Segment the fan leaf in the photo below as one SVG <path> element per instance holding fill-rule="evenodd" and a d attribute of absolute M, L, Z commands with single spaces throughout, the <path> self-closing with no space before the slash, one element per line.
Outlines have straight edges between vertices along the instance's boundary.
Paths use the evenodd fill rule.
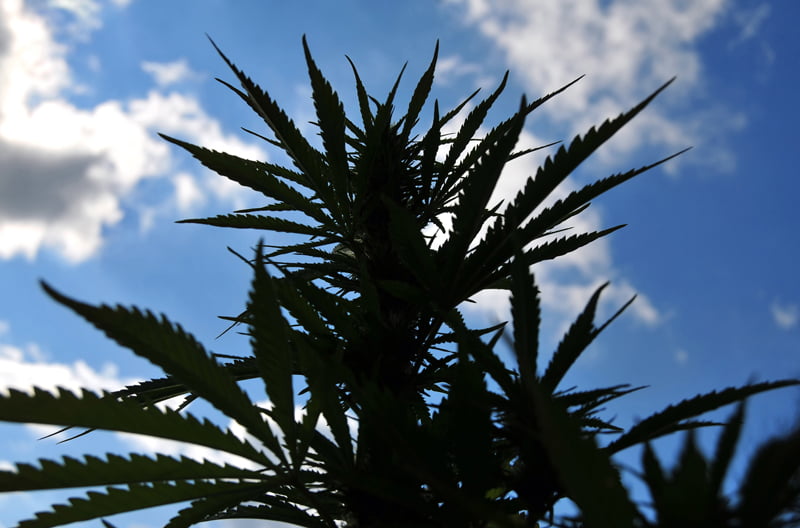
<path fill-rule="evenodd" d="M 236 383 L 227 370 L 222 366 L 190 335 L 163 317 L 159 319 L 149 312 L 143 313 L 136 308 L 112 307 L 104 305 L 97 307 L 75 300 L 61 294 L 42 281 L 43 288 L 55 300 L 71 309 L 119 344 L 160 367 L 168 374 L 185 385 L 194 394 L 205 399 L 228 416 L 236 420 L 254 436 L 266 444 L 277 455 L 282 456 L 277 440 L 255 405 Z"/>
<path fill-rule="evenodd" d="M 683 400 L 677 404 L 671 405 L 641 421 L 632 427 L 624 434 L 611 443 L 607 448 L 612 452 L 617 452 L 634 445 L 640 444 L 676 431 L 683 421 L 732 403 L 738 402 L 752 395 L 771 390 L 800 384 L 799 380 L 783 380 L 771 382 L 758 383 L 739 387 L 730 387 L 720 391 L 714 391 Z"/>
<path fill-rule="evenodd" d="M 271 467 L 275 464 L 266 454 L 252 446 L 249 442 L 241 440 L 229 432 L 222 430 L 207 420 L 201 421 L 191 415 L 183 415 L 171 410 L 162 411 L 155 407 L 142 408 L 140 404 L 129 400 L 119 401 L 115 395 L 107 393 L 101 396 L 85 390 L 79 396 L 65 389 L 58 389 L 56 395 L 35 387 L 33 395 L 11 389 L 7 395 L 0 395 L 0 419 L 15 422 L 92 428 L 139 434 L 194 444 L 241 456 L 264 466 Z"/>

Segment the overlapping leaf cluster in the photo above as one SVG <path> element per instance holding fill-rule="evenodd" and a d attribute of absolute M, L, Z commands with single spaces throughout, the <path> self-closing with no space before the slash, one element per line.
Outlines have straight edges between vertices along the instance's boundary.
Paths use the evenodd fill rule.
<path fill-rule="evenodd" d="M 763 442 L 750 457 L 744 475 L 733 493 L 726 494 L 725 482 L 738 442 L 745 416 L 745 405 L 742 401 L 719 436 L 712 456 L 708 457 L 699 449 L 694 431 L 688 431 L 676 464 L 670 471 L 665 471 L 649 443 L 645 445 L 642 455 L 642 472 L 640 476 L 647 486 L 652 499 L 653 519 L 640 519 L 642 528 L 656 527 L 764 527 L 779 528 L 800 526 L 800 424 L 796 424 L 790 431 Z"/>
<path fill-rule="evenodd" d="M 291 167 L 245 159 L 164 136 L 219 174 L 263 194 L 265 207 L 187 222 L 294 234 L 305 239 L 278 247 L 259 244 L 249 264 L 254 275 L 246 310 L 233 321 L 246 327 L 252 354 L 235 358 L 213 354 L 172 321 L 135 308 L 85 305 L 44 285 L 47 292 L 123 346 L 161 367 L 167 376 L 104 395 L 13 391 L 0 398 L 0 419 L 139 433 L 204 446 L 245 459 L 248 464 L 220 464 L 163 456 L 65 458 L 0 472 L 0 491 L 105 486 L 20 523 L 21 528 L 45 528 L 163 504 L 191 502 L 166 524 L 175 528 L 213 519 L 256 518 L 312 527 L 464 527 L 535 526 L 565 496 L 577 504 L 586 527 L 631 526 L 645 519 L 631 502 L 611 458 L 614 453 L 676 431 L 709 424 L 695 417 L 762 391 L 789 385 L 793 381 L 753 384 L 697 396 L 657 412 L 625 432 L 597 415 L 601 405 L 641 388 L 621 385 L 588 390 L 560 390 L 560 383 L 572 365 L 609 322 L 595 325 L 595 312 L 604 286 L 596 291 L 563 338 L 545 369 L 538 368 L 540 296 L 530 266 L 569 253 L 619 228 L 558 237 L 559 232 L 597 196 L 664 161 L 604 178 L 548 204 L 549 197 L 576 167 L 648 105 L 666 84 L 639 104 L 556 150 L 508 203 L 490 202 L 507 162 L 530 151 L 515 151 L 527 115 L 568 86 L 530 103 L 523 98 L 516 113 L 481 136 L 487 114 L 505 87 L 506 79 L 485 100 L 474 102 L 478 91 L 446 113 L 434 101 L 430 128 L 417 131 L 432 86 L 437 52 L 414 89 L 403 116 L 394 117 L 400 76 L 384 101 L 369 96 L 354 66 L 360 124 L 348 118 L 341 100 L 316 65 L 303 40 L 322 149 L 313 146 L 276 102 L 223 55 L 241 88 L 225 83 L 262 118 L 272 137 L 257 135 L 289 156 Z M 469 329 L 458 306 L 491 287 L 510 291 L 513 328 Z M 246 439 L 180 410 L 196 399 L 206 400 L 245 429 Z M 264 408 L 236 382 L 260 378 L 271 406 Z M 186 397 L 179 410 L 161 410 L 153 404 L 181 395 Z M 651 457 L 644 460 L 650 482 L 666 482 Z M 505 335 L 514 354 L 511 366 L 501 359 L 498 346 Z M 454 135 L 442 133 L 461 114 L 467 115 Z M 617 433 L 615 440 L 599 446 L 598 433 Z"/>

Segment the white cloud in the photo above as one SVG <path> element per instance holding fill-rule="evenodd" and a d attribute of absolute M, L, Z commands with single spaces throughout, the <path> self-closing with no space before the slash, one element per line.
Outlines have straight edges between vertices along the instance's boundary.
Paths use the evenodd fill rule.
<path fill-rule="evenodd" d="M 76 107 L 64 97 L 74 83 L 67 61 L 67 48 L 56 40 L 46 17 L 28 9 L 20 0 L 0 0 L 0 179 L 0 260 L 18 256 L 33 259 L 46 247 L 71 262 L 79 262 L 96 255 L 104 241 L 104 232 L 123 218 L 126 199 L 144 178 L 164 177 L 172 167 L 174 149 L 156 137 L 155 131 L 163 131 L 197 143 L 251 157 L 265 158 L 264 151 L 223 132 L 219 122 L 208 116 L 194 97 L 184 94 L 152 91 L 145 96 L 127 101 L 107 101 L 88 109 Z M 175 184 L 176 194 L 169 199 L 179 207 L 202 205 L 198 192 L 242 206 L 244 193 L 235 184 L 209 183 L 209 179 L 199 179 L 194 190 L 181 175 Z M 50 6 L 68 10 L 88 20 L 95 14 L 96 1 L 66 0 Z M 145 210 L 141 221 L 148 221 Z"/>
<path fill-rule="evenodd" d="M 762 3 L 751 9 L 740 11 L 734 15 L 736 22 L 740 27 L 740 31 L 737 42 L 748 40 L 756 36 L 761 29 L 764 23 L 769 17 L 771 13 L 771 6 L 767 3 Z"/>
<path fill-rule="evenodd" d="M 178 209 L 183 213 L 190 211 L 196 206 L 204 203 L 205 199 L 202 191 L 194 177 L 187 173 L 180 173 L 172 180 L 175 187 L 175 193 Z"/>
<path fill-rule="evenodd" d="M 465 77 L 473 77 L 475 88 L 480 87 L 485 88 L 493 85 L 498 82 L 485 75 L 485 70 L 480 64 L 466 61 L 461 57 L 456 55 L 450 55 L 438 59 L 436 64 L 435 79 L 436 83 L 447 86 L 460 81 Z"/>
<path fill-rule="evenodd" d="M 51 391 L 61 386 L 72 391 L 78 391 L 82 388 L 97 391 L 118 389 L 137 380 L 120 378 L 117 367 L 111 363 L 107 363 L 98 371 L 81 359 L 71 363 L 48 362 L 35 344 L 29 344 L 21 347 L 0 343 L 0 391 L 6 391 L 11 388 L 29 391 L 34 386 Z"/>
<path fill-rule="evenodd" d="M 140 65 L 144 71 L 152 76 L 158 86 L 163 87 L 179 83 L 197 77 L 198 74 L 191 70 L 186 59 L 163 63 L 145 61 Z"/>
<path fill-rule="evenodd" d="M 680 365 L 684 365 L 688 362 L 689 358 L 689 352 L 684 349 L 677 349 L 674 354 L 674 361 Z"/>
<path fill-rule="evenodd" d="M 797 326 L 800 321 L 800 307 L 795 304 L 785 304 L 775 301 L 770 306 L 770 310 L 775 324 L 782 329 L 787 330 L 791 329 Z"/>
<path fill-rule="evenodd" d="M 175 92 L 165 94 L 151 90 L 146 98 L 132 101 L 129 106 L 129 113 L 132 120 L 148 130 L 161 132 L 214 150 L 223 151 L 250 159 L 267 160 L 267 154 L 260 146 L 246 142 L 231 134 L 226 134 L 217 120 L 209 116 L 195 98 Z M 235 210 L 245 208 L 253 195 L 251 191 L 230 180 L 208 172 L 193 182 L 194 190 L 189 191 L 189 182 L 176 183 L 176 192 L 181 190 L 195 194 L 201 193 L 203 197 L 209 196 L 230 203 Z M 191 207 L 202 205 L 206 201 L 198 197 L 191 200 Z M 178 147 L 171 147 L 177 156 L 188 157 L 186 153 L 178 151 Z M 179 202 L 187 196 L 176 196 L 177 205 L 189 205 L 185 201 Z M 181 211 L 187 213 L 189 208 Z"/>
<path fill-rule="evenodd" d="M 49 0 L 49 7 L 61 10 L 73 16 L 73 22 L 72 33 L 76 35 L 85 34 L 92 30 L 99 28 L 102 24 L 101 17 L 102 6 L 97 2 L 93 0 Z"/>
<path fill-rule="evenodd" d="M 566 127 L 570 135 L 585 132 L 588 128 L 630 107 L 651 91 L 675 75 L 679 79 L 661 98 L 679 105 L 686 95 L 702 91 L 703 64 L 696 47 L 697 41 L 718 23 L 728 3 L 724 0 L 689 2 L 682 0 L 645 1 L 635 0 L 511 0 L 501 3 L 478 0 L 448 0 L 467 24 L 473 25 L 504 54 L 511 68 L 523 81 L 532 96 L 549 92 L 584 74 L 585 78 L 565 94 L 544 106 L 541 111 L 557 125 Z M 713 118 L 716 109 L 674 119 L 667 117 L 672 114 L 656 105 L 626 127 L 625 132 L 604 148 L 605 160 L 645 145 L 665 146 L 671 150 L 693 145 L 708 149 L 725 147 L 706 144 L 719 135 L 723 125 L 735 126 L 739 118 L 721 124 Z"/>
<path fill-rule="evenodd" d="M 132 0 L 46 0 L 41 6 L 41 11 L 52 18 L 58 29 L 66 32 L 71 38 L 78 40 L 87 40 L 92 32 L 103 26 L 102 14 L 108 5 L 112 5 L 118 8 L 125 8 Z"/>

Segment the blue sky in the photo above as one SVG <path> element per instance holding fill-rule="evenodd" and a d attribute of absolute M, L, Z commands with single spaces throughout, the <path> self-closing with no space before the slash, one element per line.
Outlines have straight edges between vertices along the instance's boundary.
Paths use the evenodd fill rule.
<path fill-rule="evenodd" d="M 741 1 L 516 0 L 503 3 L 484 0 L 410 0 L 401 3 L 321 2 L 82 0 L 0 0 L 0 387 L 60 386 L 106 389 L 159 374 L 150 365 L 117 347 L 45 296 L 36 283 L 41 277 L 69 295 L 95 302 L 134 304 L 167 314 L 218 353 L 244 353 L 246 341 L 232 334 L 215 340 L 226 325 L 215 316 L 239 313 L 249 282 L 248 269 L 224 247 L 247 253 L 260 234 L 174 224 L 175 220 L 260 205 L 258 197 L 215 176 L 157 137 L 157 131 L 249 157 L 285 161 L 239 128 L 264 129 L 245 106 L 213 78 L 233 79 L 206 39 L 206 32 L 311 134 L 313 114 L 300 41 L 306 33 L 316 61 L 351 108 L 355 98 L 346 54 L 352 58 L 372 94 L 384 96 L 405 60 L 409 62 L 404 95 L 425 68 L 438 38 L 442 46 L 434 96 L 447 108 L 478 87 L 491 90 L 508 68 L 512 79 L 492 118 L 497 120 L 514 111 L 522 93 L 535 98 L 585 74 L 586 78 L 530 116 L 521 142 L 531 146 L 567 139 L 630 107 L 674 75 L 678 80 L 643 114 L 578 171 L 562 191 L 694 146 L 690 153 L 606 195 L 570 224 L 579 230 L 628 223 L 628 227 L 574 255 L 534 269 L 543 294 L 544 340 L 552 346 L 598 284 L 612 280 L 603 308 L 607 315 L 636 292 L 639 299 L 590 349 L 565 384 L 588 388 L 629 382 L 651 386 L 608 408 L 622 426 L 687 396 L 749 381 L 800 376 L 800 281 L 798 274 L 796 128 L 800 46 L 794 26 L 800 10 L 794 2 Z M 103 434 L 65 444 L 36 440 L 43 428 L 0 424 L 0 464 L 66 454 L 160 450 L 183 452 L 179 446 Z M 789 390 L 753 398 L 742 450 L 793 423 L 800 394 Z M 10 526 L 64 494 L 0 496 L 0 527 Z M 512 163 L 498 189 L 498 197 L 510 196 L 544 159 L 533 156 Z M 487 294 L 467 313 L 475 325 L 507 317 L 506 298 Z M 169 518 L 167 512 L 124 518 L 120 526 L 155 526 Z M 674 443 L 662 442 L 661 451 L 669 458 Z"/>

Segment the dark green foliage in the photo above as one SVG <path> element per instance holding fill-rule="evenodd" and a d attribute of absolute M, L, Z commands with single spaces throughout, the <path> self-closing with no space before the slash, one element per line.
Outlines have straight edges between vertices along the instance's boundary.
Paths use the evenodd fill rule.
<path fill-rule="evenodd" d="M 711 527 L 774 528 L 800 525 L 800 427 L 763 443 L 751 458 L 745 474 L 739 482 L 735 497 L 727 498 L 722 487 L 734 453 L 744 419 L 744 403 L 740 403 L 719 436 L 713 456 L 708 459 L 698 448 L 693 430 L 686 434 L 681 454 L 675 466 L 669 473 L 665 472 L 650 445 L 644 444 L 642 464 L 644 470 L 641 476 L 649 488 L 655 517 L 654 523 L 640 518 L 642 526 L 675 527 Z"/>
<path fill-rule="evenodd" d="M 741 413 L 724 429 L 715 458 L 709 464 L 689 436 L 676 470 L 666 474 L 648 444 L 653 438 L 709 424 L 698 415 L 795 381 L 753 384 L 693 397 L 654 414 L 626 431 L 597 416 L 602 404 L 643 388 L 624 384 L 588 390 L 559 389 L 564 376 L 601 331 L 634 300 L 598 327 L 594 317 L 605 285 L 599 287 L 561 341 L 546 368 L 539 372 L 540 301 L 530 266 L 573 251 L 621 227 L 557 238 L 568 220 L 604 192 L 669 159 L 602 179 L 549 204 L 548 198 L 573 170 L 648 105 L 669 82 L 636 106 L 559 148 L 507 204 L 490 202 L 506 163 L 535 149 L 515 150 L 527 115 L 570 85 L 528 104 L 523 97 L 516 112 L 481 137 L 475 137 L 508 80 L 470 110 L 457 133 L 447 137 L 441 131 L 477 94 L 443 114 L 435 101 L 429 130 L 416 131 L 432 87 L 438 49 L 413 91 L 404 116 L 393 116 L 400 76 L 384 102 L 369 96 L 354 66 L 360 125 L 348 118 L 341 100 L 314 62 L 305 39 L 303 43 L 322 149 L 314 148 L 275 101 L 220 52 L 242 87 L 226 84 L 262 118 L 273 138 L 252 133 L 288 155 L 292 168 L 241 158 L 163 136 L 221 175 L 263 194 L 264 207 L 187 222 L 301 235 L 302 241 L 275 247 L 259 244 L 252 260 L 244 258 L 254 275 L 246 309 L 232 320 L 250 339 L 251 355 L 233 358 L 211 354 L 179 325 L 135 308 L 93 306 L 71 299 L 44 284 L 46 292 L 125 347 L 162 368 L 167 376 L 101 395 L 13 391 L 0 397 L 0 419 L 137 433 L 201 445 L 246 458 L 248 467 L 142 455 L 72 458 L 0 472 L 0 491 L 107 486 L 20 524 L 28 528 L 54 526 L 158 505 L 190 501 L 166 526 L 177 528 L 208 520 L 254 518 L 311 527 L 532 527 L 552 514 L 555 502 L 568 497 L 578 507 L 584 526 L 602 528 L 649 524 L 629 498 L 611 456 L 622 449 L 644 444 L 643 475 L 653 495 L 657 522 L 664 526 L 721 526 L 734 517 L 762 527 L 797 505 L 799 452 L 794 437 L 776 440 L 756 456 L 735 516 L 719 495 L 738 435 Z M 490 287 L 510 292 L 513 331 L 505 333 L 505 323 L 484 329 L 468 328 L 459 310 L 461 304 Z M 183 394 L 182 410 L 197 398 L 205 400 L 247 429 L 247 441 L 189 414 L 160 410 L 153 405 Z M 260 378 L 271 406 L 262 408 L 236 382 Z M 498 345 L 504 337 L 512 354 L 511 365 L 502 361 Z M 605 446 L 598 442 L 601 432 L 620 435 Z"/>

